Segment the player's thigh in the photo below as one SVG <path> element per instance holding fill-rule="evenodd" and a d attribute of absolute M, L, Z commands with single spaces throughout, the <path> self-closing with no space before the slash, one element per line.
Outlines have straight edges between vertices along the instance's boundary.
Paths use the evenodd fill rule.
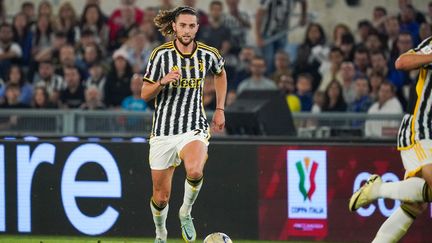
<path fill-rule="evenodd" d="M 183 161 L 187 172 L 191 170 L 199 171 L 202 172 L 206 159 L 207 161 L 207 153 L 208 149 L 207 148 L 207 144 L 200 140 L 193 140 L 188 143 L 184 146 L 183 147 L 180 152 L 180 157 Z"/>
<path fill-rule="evenodd" d="M 152 179 L 153 187 L 153 194 L 164 194 L 164 195 L 169 197 L 169 195 L 171 191 L 172 180 L 175 168 L 176 167 L 169 167 L 169 168 L 162 170 L 151 170 Z"/>

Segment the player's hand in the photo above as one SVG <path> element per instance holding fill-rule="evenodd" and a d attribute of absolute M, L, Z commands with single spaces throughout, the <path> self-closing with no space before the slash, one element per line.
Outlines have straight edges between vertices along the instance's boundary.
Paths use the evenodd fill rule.
<path fill-rule="evenodd" d="M 213 115 L 212 122 L 212 127 L 213 131 L 218 132 L 219 132 L 223 131 L 225 124 L 225 118 L 224 111 L 220 109 L 216 109 Z"/>
<path fill-rule="evenodd" d="M 180 79 L 181 75 L 181 74 L 179 70 L 173 70 L 171 71 L 159 81 L 162 86 L 164 86 L 172 82 L 174 82 Z"/>

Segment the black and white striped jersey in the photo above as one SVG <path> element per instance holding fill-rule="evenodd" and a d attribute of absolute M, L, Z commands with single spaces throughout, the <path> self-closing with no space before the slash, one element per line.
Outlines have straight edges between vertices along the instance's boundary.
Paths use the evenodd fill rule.
<path fill-rule="evenodd" d="M 414 145 L 416 141 L 427 139 L 432 139 L 432 82 L 431 78 L 432 72 L 432 63 L 422 66 L 419 70 L 419 75 L 417 81 L 412 88 L 410 94 L 407 113 L 404 117 L 401 123 L 398 134 L 398 149 L 402 150 L 410 148 Z M 432 54 L 432 36 L 426 39 L 415 48 L 409 51 L 408 53 L 428 54 Z"/>
<path fill-rule="evenodd" d="M 205 78 L 208 73 L 219 74 L 223 71 L 224 63 L 224 59 L 215 48 L 206 45 L 200 42 L 195 42 L 195 48 L 193 52 L 188 54 L 181 53 L 176 46 L 174 41 L 170 41 L 154 49 L 150 57 L 143 80 L 152 83 L 159 81 L 172 70 L 181 70 L 181 79 L 171 83 L 162 89 L 155 99 L 155 111 L 153 115 L 153 126 L 151 136 L 165 136 L 185 133 L 193 130 L 200 129 L 204 131 L 208 131 L 209 126 L 203 106 L 203 87 Z"/>
<path fill-rule="evenodd" d="M 294 8 L 295 3 L 305 1 L 303 0 L 260 0 L 260 7 L 266 10 L 266 14 L 264 17 L 261 28 L 261 32 L 264 37 L 269 37 L 288 30 L 290 26 L 289 25 L 289 19 L 292 12 Z"/>

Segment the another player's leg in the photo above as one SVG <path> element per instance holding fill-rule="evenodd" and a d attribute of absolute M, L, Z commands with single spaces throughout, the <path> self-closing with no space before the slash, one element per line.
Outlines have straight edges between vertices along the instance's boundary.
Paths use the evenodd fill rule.
<path fill-rule="evenodd" d="M 185 189 L 183 203 L 179 211 L 179 218 L 181 223 L 182 233 L 183 238 L 187 242 L 194 242 L 196 239 L 196 232 L 192 220 L 191 213 L 192 207 L 198 195 L 203 183 L 203 171 L 205 162 L 207 158 L 207 145 L 203 142 L 199 140 L 194 140 L 183 147 L 180 154 L 181 159 L 184 161 L 187 177 L 185 181 Z"/>
<path fill-rule="evenodd" d="M 379 175 L 372 175 L 364 185 L 357 191 L 353 194 L 350 200 L 349 205 L 349 210 L 354 211 L 361 207 L 368 205 L 374 201 L 379 198 L 385 198 L 404 201 L 405 202 L 429 202 L 430 200 L 427 193 L 429 187 L 423 178 L 413 177 L 403 181 L 383 183 Z"/>
<path fill-rule="evenodd" d="M 381 243 L 398 242 L 406 233 L 408 229 L 412 224 L 417 216 L 421 214 L 427 207 L 427 203 L 402 203 L 402 205 L 395 211 L 392 214 L 382 225 L 376 235 L 372 243 Z"/>
<path fill-rule="evenodd" d="M 166 221 L 168 213 L 169 205 L 168 205 L 171 189 L 172 178 L 174 171 L 174 166 L 164 170 L 152 170 L 153 191 L 153 195 L 150 202 L 150 206 L 154 221 L 155 225 L 155 230 L 156 234 L 155 243 L 165 243 L 167 240 L 167 236 Z"/>

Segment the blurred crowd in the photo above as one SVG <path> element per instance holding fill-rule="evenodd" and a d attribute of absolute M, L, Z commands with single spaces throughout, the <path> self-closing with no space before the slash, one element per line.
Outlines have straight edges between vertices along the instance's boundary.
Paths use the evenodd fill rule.
<path fill-rule="evenodd" d="M 268 0 L 262 1 L 253 18 L 239 8 L 240 0 L 215 0 L 210 3 L 207 10 L 199 10 L 200 29 L 196 39 L 219 49 L 225 59 L 228 78 L 227 105 L 232 104 L 244 90 L 281 90 L 286 93 L 287 104 L 293 112 L 339 112 L 400 113 L 404 111 L 409 95 L 410 84 L 416 80 L 417 73 L 395 70 L 394 63 L 399 55 L 416 46 L 432 33 L 432 2 L 416 7 L 408 0 L 399 0 L 399 12 L 389 13 L 385 6 L 377 6 L 368 17 L 358 22 L 356 29 L 351 29 L 344 23 L 335 24 L 334 29 L 326 30 L 318 23 L 307 19 L 307 0 L 290 0 L 284 1 Z M 152 21 L 158 12 L 176 7 L 171 0 L 160 0 L 160 5 L 143 9 L 133 0 L 120 0 L 118 8 L 109 14 L 101 11 L 101 0 L 87 0 L 82 10 L 75 9 L 70 2 L 61 2 L 57 12 L 53 11 L 52 1 L 42 1 L 37 7 L 31 0 L 21 3 L 21 11 L 9 17 L 3 3 L 0 7 L 0 108 L 54 108 L 107 109 L 145 110 L 154 108 L 140 98 L 141 76 L 145 71 L 148 59 L 153 48 L 167 41 L 157 30 Z M 215 108 L 214 86 L 211 77 L 207 80 L 204 90 L 204 104 L 206 109 L 211 110 Z M 305 27 L 305 34 L 302 43 L 288 43 L 287 35 L 294 25 Z M 298 23 L 288 23 L 296 3 L 301 5 L 301 12 Z M 195 7 L 197 0 L 182 0 L 184 5 Z M 252 42 L 248 36 L 256 36 Z M 288 50 L 288 44 L 296 48 Z"/>

